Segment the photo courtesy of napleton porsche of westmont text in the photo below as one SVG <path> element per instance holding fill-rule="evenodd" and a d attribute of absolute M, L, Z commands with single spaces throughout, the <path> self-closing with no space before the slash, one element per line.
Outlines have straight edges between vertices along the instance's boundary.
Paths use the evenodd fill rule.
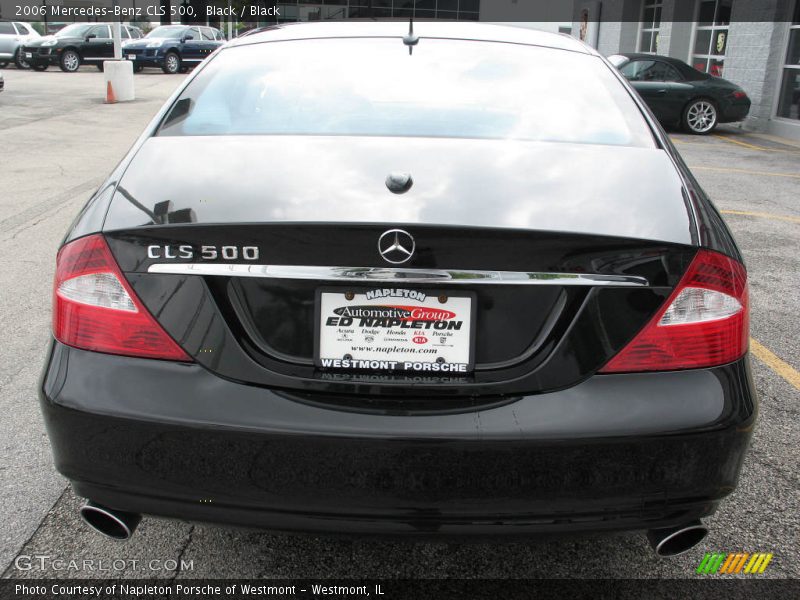
<path fill-rule="evenodd" d="M 38 584 L 14 583 L 14 593 L 20 597 L 43 596 L 58 596 L 99 597 L 119 595 L 125 597 L 169 596 L 188 597 L 227 597 L 237 594 L 250 597 L 266 596 L 291 597 L 308 592 L 315 596 L 359 596 L 368 597 L 374 594 L 378 597 L 384 595 L 381 584 L 376 584 L 372 589 L 366 585 L 332 585 L 310 584 L 306 590 L 295 583 L 283 585 L 238 583 L 215 584 L 206 583 L 200 584 L 175 582 L 174 584 L 165 585 L 157 583 L 130 582 L 121 582 L 70 584 Z"/>
<path fill-rule="evenodd" d="M 0 318 L 4 359 L 0 364 L 0 599 L 287 598 L 797 598 L 800 594 L 800 325 L 800 0 L 0 0 Z"/>

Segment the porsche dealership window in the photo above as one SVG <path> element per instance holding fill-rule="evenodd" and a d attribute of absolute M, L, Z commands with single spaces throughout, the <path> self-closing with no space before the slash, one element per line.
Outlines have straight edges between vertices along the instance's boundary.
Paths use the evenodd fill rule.
<path fill-rule="evenodd" d="M 317 0 L 310 2 L 302 0 L 290 0 L 276 4 L 280 9 L 280 21 L 308 21 L 350 18 L 401 18 L 463 20 L 479 20 L 481 0 Z"/>
<path fill-rule="evenodd" d="M 692 58 L 692 66 L 699 70 L 718 77 L 722 76 L 723 72 L 733 0 L 700 0 L 694 43 L 694 52 Z"/>
<path fill-rule="evenodd" d="M 641 31 L 639 39 L 639 51 L 644 53 L 655 54 L 659 53 L 659 44 L 661 25 L 661 18 L 663 7 L 663 0 L 645 0 L 643 7 L 643 17 L 641 25 Z"/>
<path fill-rule="evenodd" d="M 789 29 L 788 45 L 782 79 L 777 116 L 796 120 L 800 119 L 800 2 L 796 2 L 792 23 Z"/>
<path fill-rule="evenodd" d="M 448 137 L 568 142 L 653 147 L 652 137 L 643 120 L 630 118 L 633 100 L 619 85 L 610 69 L 597 64 L 597 59 L 584 54 L 531 46 L 425 39 L 409 61 L 408 49 L 394 39 L 373 40 L 367 54 L 361 41 L 344 39 L 324 44 L 318 41 L 274 43 L 260 46 L 245 46 L 223 51 L 188 86 L 161 127 L 159 135 L 243 135 L 252 134 L 397 136 L 402 137 Z M 534 71 L 527 67 L 532 63 L 538 64 Z"/>

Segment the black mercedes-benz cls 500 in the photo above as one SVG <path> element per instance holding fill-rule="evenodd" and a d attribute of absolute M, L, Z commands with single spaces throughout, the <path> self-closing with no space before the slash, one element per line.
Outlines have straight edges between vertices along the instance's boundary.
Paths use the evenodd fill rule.
<path fill-rule="evenodd" d="M 41 384 L 41 403 L 58 468 L 89 503 L 81 510 L 87 522 L 108 535 L 125 539 L 143 514 L 292 531 L 460 536 L 643 528 L 661 555 L 685 551 L 706 534 L 702 522 L 735 487 L 755 418 L 756 400 L 748 365 L 747 273 L 729 229 L 640 99 L 611 63 L 573 38 L 515 28 L 474 24 L 394 22 L 290 25 L 250 34 L 217 51 L 178 90 L 78 216 L 57 256 L 52 341 Z"/>

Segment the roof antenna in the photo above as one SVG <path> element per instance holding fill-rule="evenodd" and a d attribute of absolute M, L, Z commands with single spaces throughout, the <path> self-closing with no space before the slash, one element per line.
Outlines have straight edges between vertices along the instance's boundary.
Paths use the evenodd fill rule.
<path fill-rule="evenodd" d="M 412 55 L 414 46 L 418 44 L 419 40 L 419 36 L 414 34 L 413 21 L 413 15 L 410 19 L 409 29 L 409 33 L 403 38 L 403 43 L 409 47 L 409 54 Z"/>

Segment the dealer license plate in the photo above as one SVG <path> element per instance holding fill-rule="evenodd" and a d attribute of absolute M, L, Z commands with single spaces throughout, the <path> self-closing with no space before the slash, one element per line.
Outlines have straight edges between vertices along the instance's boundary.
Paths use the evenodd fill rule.
<path fill-rule="evenodd" d="M 127 56 L 128 60 L 136 60 L 136 55 L 134 54 L 130 54 Z"/>
<path fill-rule="evenodd" d="M 466 373 L 472 370 L 474 361 L 474 295 L 470 293 L 457 293 L 385 288 L 345 292 L 320 289 L 317 294 L 317 324 L 315 346 L 315 362 L 318 367 L 337 370 L 426 372 L 440 374 Z"/>
<path fill-rule="evenodd" d="M 29 58 L 28 59 L 32 58 L 32 53 L 28 52 L 25 52 L 25 58 Z"/>

